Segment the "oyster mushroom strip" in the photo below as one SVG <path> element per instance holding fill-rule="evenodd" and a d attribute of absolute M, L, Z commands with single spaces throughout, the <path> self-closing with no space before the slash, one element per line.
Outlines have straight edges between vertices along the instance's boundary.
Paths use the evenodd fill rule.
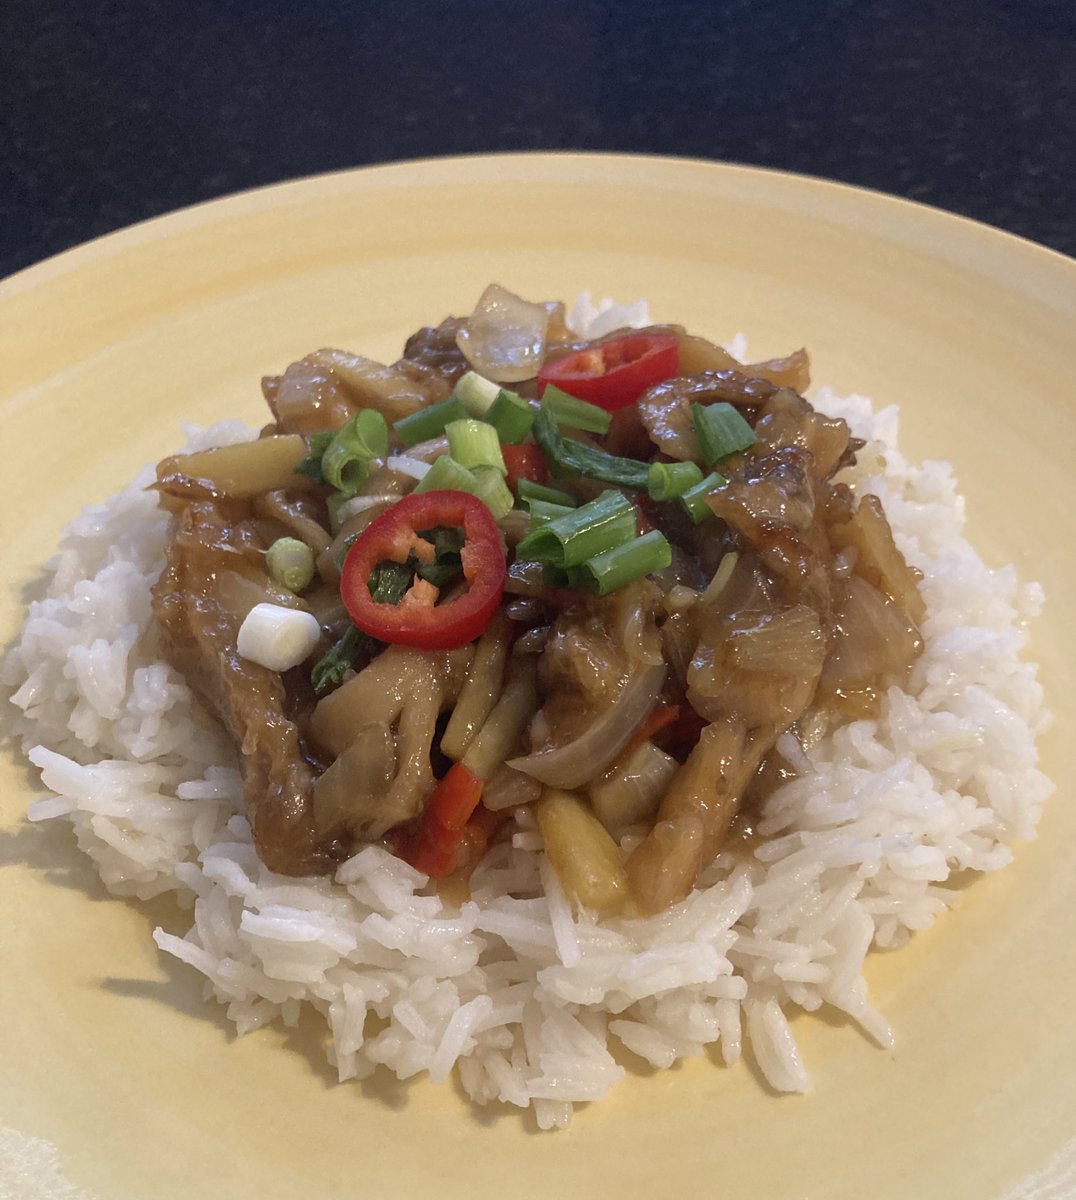
<path fill-rule="evenodd" d="M 340 350 L 323 349 L 291 364 L 283 375 L 263 378 L 262 389 L 280 433 L 308 435 L 315 432 L 339 429 L 358 409 L 377 409 L 390 424 L 429 404 L 445 399 L 451 387 L 438 372 L 420 363 L 403 360 L 390 366 Z"/>
<path fill-rule="evenodd" d="M 658 913 L 688 896 L 702 870 L 711 861 L 738 810 L 742 793 L 775 739 L 773 732 L 748 734 L 742 721 L 730 719 L 715 722 L 704 729 L 684 765 L 678 770 L 662 802 L 655 825 L 627 859 L 627 875 L 631 896 L 638 908 L 647 914 Z"/>
<path fill-rule="evenodd" d="M 396 645 L 388 647 L 370 664 L 317 704 L 309 724 L 313 742 L 334 760 L 313 786 L 313 823 L 321 834 L 341 829 L 354 838 L 374 840 L 391 828 L 419 815 L 435 783 L 429 756 L 439 714 L 454 703 L 463 685 L 474 654 L 471 645 L 450 651 L 427 651 Z"/>

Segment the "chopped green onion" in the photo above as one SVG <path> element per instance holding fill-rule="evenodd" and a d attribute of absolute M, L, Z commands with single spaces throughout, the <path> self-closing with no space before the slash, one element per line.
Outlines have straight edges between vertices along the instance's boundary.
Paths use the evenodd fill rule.
<path fill-rule="evenodd" d="M 347 556 L 348 551 L 360 535 L 358 532 L 351 534 L 345 538 L 336 558 L 336 563 L 337 569 L 342 571 L 343 563 Z"/>
<path fill-rule="evenodd" d="M 531 532 L 552 521 L 575 511 L 574 506 L 566 506 L 539 499 L 530 501 L 529 509 L 531 521 Z"/>
<path fill-rule="evenodd" d="M 424 580 L 439 588 L 444 587 L 460 578 L 462 574 L 462 568 L 460 555 L 458 551 L 444 556 L 438 555 L 433 563 L 427 564 L 420 564 L 409 555 L 409 563 L 414 561 L 415 574 Z"/>
<path fill-rule="evenodd" d="M 418 531 L 418 536 L 434 547 L 434 562 L 429 564 L 419 564 L 412 551 L 409 555 L 407 564 L 413 566 L 417 575 L 440 589 L 459 578 L 462 572 L 461 553 L 464 542 L 462 531 L 448 527 L 437 527 L 433 529 Z"/>
<path fill-rule="evenodd" d="M 501 442 L 505 444 L 517 444 L 523 441 L 532 428 L 537 410 L 515 393 L 502 388 L 494 401 L 481 418 L 495 429 Z"/>
<path fill-rule="evenodd" d="M 349 626 L 345 633 L 313 667 L 311 679 L 316 693 L 320 693 L 329 687 L 340 683 L 360 657 L 372 657 L 379 643 L 355 626 Z M 367 587 L 373 600 L 378 603 L 398 604 L 412 583 L 414 572 L 410 565 L 386 561 L 375 566 L 367 582 Z"/>
<path fill-rule="evenodd" d="M 745 449 L 754 444 L 757 439 L 752 427 L 730 403 L 720 403 L 704 406 L 696 403 L 691 406 L 703 461 L 710 467 L 722 458 Z"/>
<path fill-rule="evenodd" d="M 395 422 L 393 428 L 405 447 L 409 448 L 422 442 L 441 436 L 447 424 L 454 421 L 467 418 L 467 411 L 455 395 L 451 395 L 444 401 L 422 408 Z"/>
<path fill-rule="evenodd" d="M 467 411 L 466 415 L 482 419 L 503 390 L 500 385 L 483 377 L 474 371 L 467 371 L 456 383 L 453 394 Z"/>
<path fill-rule="evenodd" d="M 342 524 L 339 514 L 340 509 L 352 498 L 343 493 L 333 492 L 326 501 L 330 522 L 330 530 L 334 535 L 338 532 Z"/>
<path fill-rule="evenodd" d="M 376 644 L 366 633 L 351 625 L 343 635 L 313 667 L 311 678 L 316 693 L 320 693 L 330 687 L 341 683 L 345 674 L 353 667 L 362 654 L 373 654 Z"/>
<path fill-rule="evenodd" d="M 386 457 L 388 450 L 388 430 L 384 417 L 376 409 L 365 409 L 357 412 L 334 434 L 321 458 L 321 470 L 326 482 L 349 497 L 354 495 L 368 476 L 371 462 L 375 459 Z"/>
<path fill-rule="evenodd" d="M 416 574 L 425 581 L 440 589 L 454 582 L 462 576 L 462 568 L 458 560 L 455 564 L 449 563 L 435 563 L 416 567 Z"/>
<path fill-rule="evenodd" d="M 541 410 L 537 415 L 533 429 L 534 437 L 550 467 L 562 474 L 576 474 L 598 479 L 619 486 L 641 491 L 647 490 L 648 464 L 635 460 L 613 456 L 589 444 L 565 438 L 558 433 L 555 424 L 547 411 Z"/>
<path fill-rule="evenodd" d="M 598 498 L 535 529 L 520 541 L 516 549 L 517 559 L 533 559 L 562 568 L 575 566 L 597 554 L 630 540 L 635 535 L 636 517 L 634 506 L 622 494 L 610 490 L 602 493 Z"/>
<path fill-rule="evenodd" d="M 670 545 L 660 531 L 652 530 L 646 534 L 592 556 L 570 574 L 601 596 L 641 577 L 669 566 L 672 559 Z"/>
<path fill-rule="evenodd" d="M 542 582 L 548 586 L 555 588 L 572 588 L 578 586 L 577 582 L 574 577 L 570 578 L 568 573 L 562 568 L 546 563 L 542 563 Z M 572 568 L 574 573 L 579 568 Z"/>
<path fill-rule="evenodd" d="M 367 582 L 367 587 L 373 600 L 378 603 L 391 604 L 398 604 L 411 585 L 414 572 L 411 565 L 389 560 L 385 560 L 375 566 Z"/>
<path fill-rule="evenodd" d="M 717 472 L 713 472 L 698 484 L 681 494 L 679 498 L 692 521 L 697 524 L 712 515 L 712 511 L 706 503 L 706 497 L 718 488 L 726 484 L 727 480 Z"/>
<path fill-rule="evenodd" d="M 305 589 L 313 579 L 315 565 L 314 554 L 310 547 L 295 537 L 283 537 L 275 541 L 269 548 L 266 558 L 267 569 L 273 581 L 293 592 L 298 593 Z"/>
<path fill-rule="evenodd" d="M 324 485 L 326 481 L 322 472 L 322 456 L 334 437 L 332 430 L 311 433 L 307 438 L 308 456 L 297 463 L 293 469 L 294 473 L 300 474 L 312 479 L 319 485 Z"/>
<path fill-rule="evenodd" d="M 501 474 L 495 467 L 478 466 L 473 470 L 463 467 L 452 455 L 444 454 L 436 459 L 427 473 L 413 491 L 448 490 L 462 491 L 476 496 L 489 508 L 495 519 L 500 519 L 514 507 L 514 499 Z"/>
<path fill-rule="evenodd" d="M 414 493 L 435 490 L 449 490 L 462 491 L 474 494 L 476 483 L 473 473 L 462 466 L 448 454 L 441 454 L 433 463 L 430 469 L 414 488 Z"/>
<path fill-rule="evenodd" d="M 445 428 L 451 456 L 464 468 L 490 467 L 497 469 L 503 477 L 507 472 L 496 430 L 490 425 L 474 418 L 450 422 Z"/>
<path fill-rule="evenodd" d="M 573 396 L 554 386 L 548 385 L 542 394 L 541 404 L 558 425 L 565 425 L 587 432 L 602 434 L 608 433 L 612 417 L 608 411 Z"/>
<path fill-rule="evenodd" d="M 495 520 L 499 520 L 514 508 L 514 498 L 499 471 L 495 467 L 477 466 L 472 472 L 477 484 L 474 494 L 489 508 Z"/>
<path fill-rule="evenodd" d="M 703 480 L 703 473 L 695 463 L 687 461 L 670 463 L 656 462 L 650 464 L 648 475 L 648 491 L 651 498 L 658 501 L 673 500 Z"/>
<path fill-rule="evenodd" d="M 521 502 L 528 504 L 535 500 L 539 500 L 566 507 L 576 507 L 577 502 L 574 497 L 563 491 L 543 485 L 521 477 L 517 484 L 517 494 Z"/>
<path fill-rule="evenodd" d="M 456 528 L 440 526 L 430 530 L 419 531 L 419 536 L 434 546 L 435 558 L 439 562 L 445 559 L 452 558 L 458 563 L 460 559 L 460 553 L 465 543 L 465 537 L 462 531 Z"/>

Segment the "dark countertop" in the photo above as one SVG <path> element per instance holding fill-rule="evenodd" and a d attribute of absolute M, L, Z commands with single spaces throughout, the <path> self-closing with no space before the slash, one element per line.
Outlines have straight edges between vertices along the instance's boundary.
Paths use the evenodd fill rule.
<path fill-rule="evenodd" d="M 415 157 L 508 150 L 611 150 L 695 156 L 776 167 L 880 189 L 985 221 L 1072 255 L 1076 253 L 1076 5 L 1070 0 L 774 0 L 554 1 L 470 0 L 450 5 L 428 0 L 83 0 L 2 0 L 0 15 L 0 277 L 97 235 L 173 209 L 246 188 L 325 171 Z"/>

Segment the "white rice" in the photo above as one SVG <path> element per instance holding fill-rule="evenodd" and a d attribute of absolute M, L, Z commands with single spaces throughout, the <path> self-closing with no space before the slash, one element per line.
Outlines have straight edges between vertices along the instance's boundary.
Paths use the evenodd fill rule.
<path fill-rule="evenodd" d="M 962 537 L 963 505 L 947 463 L 908 464 L 896 448 L 897 412 L 822 389 L 813 401 L 870 442 L 860 457 L 858 488 L 881 496 L 903 552 L 923 573 L 926 648 L 906 690 L 890 689 L 877 719 L 853 721 L 805 755 L 791 737 L 780 748 L 801 775 L 772 796 L 759 827 L 767 837 L 750 860 L 721 855 L 686 902 L 647 920 L 605 919 L 573 910 L 544 859 L 540 836 L 524 810 L 512 840 L 495 847 L 473 876 L 471 900 L 458 909 L 441 901 L 421 875 L 377 846 L 362 849 L 330 878 L 293 880 L 264 869 L 251 843 L 234 751 L 176 673 L 156 656 L 148 590 L 161 569 L 169 523 L 141 475 L 124 492 L 80 514 L 65 531 L 46 599 L 35 603 L 1 673 L 19 710 L 16 732 L 51 795 L 30 805 L 30 820 L 66 819 L 112 893 L 147 899 L 170 891 L 194 919 L 184 938 L 155 930 L 157 945 L 201 972 L 241 1033 L 275 1020 L 294 1025 L 305 1002 L 326 1018 L 328 1057 L 343 1081 L 386 1068 L 402 1079 L 424 1072 L 441 1082 L 455 1069 L 472 1099 L 532 1108 L 540 1128 L 565 1127 L 575 1102 L 599 1099 L 623 1076 L 632 1056 L 664 1069 L 716 1042 L 725 1063 L 737 1061 L 746 1038 L 767 1081 L 779 1091 L 802 1092 L 810 1086 L 786 1013 L 829 1005 L 847 1014 L 882 1046 L 893 1041 L 887 1021 L 869 1004 L 861 966 L 870 947 L 895 948 L 957 901 L 953 882 L 963 871 L 994 871 L 1010 862 L 1013 843 L 1031 837 L 1051 784 L 1037 769 L 1036 738 L 1049 724 L 1034 666 L 1020 660 L 1026 625 L 1043 603 L 1038 585 L 1019 585 L 1011 566 L 991 571 Z M 645 304 L 623 309 L 581 297 L 570 317 L 580 331 L 646 321 Z M 235 422 L 188 434 L 196 446 L 254 436 Z"/>

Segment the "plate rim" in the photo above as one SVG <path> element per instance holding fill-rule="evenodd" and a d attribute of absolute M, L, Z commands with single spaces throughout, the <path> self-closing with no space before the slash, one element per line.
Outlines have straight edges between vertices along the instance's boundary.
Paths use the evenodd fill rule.
<path fill-rule="evenodd" d="M 1070 270 L 1076 286 L 1076 259 L 1023 236 L 951 210 L 864 185 L 850 183 L 813 174 L 722 159 L 614 151 L 538 150 L 426 156 L 388 161 L 301 175 L 241 189 L 181 206 L 86 239 L 0 278 L 0 301 L 101 256 L 121 251 L 146 237 L 169 236 L 172 224 L 179 230 L 206 217 L 237 215 L 245 208 L 265 206 L 329 186 L 344 186 L 358 179 L 374 179 L 460 167 L 480 167 L 497 164 L 507 167 L 570 165 L 623 167 L 645 165 L 657 170 L 679 169 L 721 174 L 744 183 L 753 179 L 777 186 L 800 187 L 850 202 L 858 200 L 882 209 L 899 209 L 928 222 L 953 223 L 965 232 L 1006 244 L 1011 251 L 1040 257 L 1043 268 Z"/>

